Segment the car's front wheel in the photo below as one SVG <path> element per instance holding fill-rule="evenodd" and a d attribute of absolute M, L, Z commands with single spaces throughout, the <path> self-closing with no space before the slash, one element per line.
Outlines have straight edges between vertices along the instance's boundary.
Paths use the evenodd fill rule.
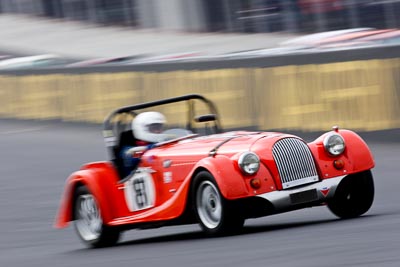
<path fill-rule="evenodd" d="M 215 235 L 232 234 L 238 232 L 243 227 L 244 219 L 240 215 L 235 213 L 232 204 L 223 197 L 212 175 L 209 172 L 203 171 L 198 173 L 194 179 L 194 191 L 193 195 L 197 220 L 204 231 L 208 234 Z"/>
<path fill-rule="evenodd" d="M 74 218 L 75 216 L 75 228 L 79 236 L 83 242 L 89 246 L 94 247 L 102 247 L 111 246 L 117 243 L 121 232 L 114 228 L 104 225 L 101 215 L 99 207 L 95 198 L 85 186 L 81 186 L 76 190 L 75 195 Z"/>
<path fill-rule="evenodd" d="M 341 182 L 336 190 L 335 195 L 332 199 L 328 201 L 328 208 L 337 216 L 341 218 L 352 218 L 360 216 L 368 211 L 372 205 L 374 197 L 374 185 L 372 176 L 371 171 L 366 171 L 364 172 L 355 174 L 348 176 Z"/>

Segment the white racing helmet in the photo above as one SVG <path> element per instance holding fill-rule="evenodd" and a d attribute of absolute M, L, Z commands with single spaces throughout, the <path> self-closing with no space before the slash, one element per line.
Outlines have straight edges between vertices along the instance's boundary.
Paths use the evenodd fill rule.
<path fill-rule="evenodd" d="M 161 113 L 152 111 L 153 112 L 145 112 L 141 113 L 134 118 L 132 122 L 132 128 L 134 135 L 136 139 L 148 142 L 154 143 L 164 141 L 167 135 L 162 134 L 163 128 L 166 122 L 165 116 Z"/>

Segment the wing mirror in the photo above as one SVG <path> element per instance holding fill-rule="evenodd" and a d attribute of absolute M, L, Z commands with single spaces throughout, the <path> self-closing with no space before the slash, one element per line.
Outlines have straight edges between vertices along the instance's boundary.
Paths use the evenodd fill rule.
<path fill-rule="evenodd" d="M 215 123 L 211 125 L 210 126 L 207 122 L 212 122 L 217 120 L 217 115 L 215 114 L 206 114 L 204 115 L 200 115 L 194 118 L 194 121 L 200 123 L 206 122 L 206 123 L 204 127 L 204 134 L 210 134 L 217 133 L 218 131 L 217 124 Z"/>
<path fill-rule="evenodd" d="M 200 115 L 194 118 L 195 122 L 204 122 L 215 121 L 217 118 L 218 117 L 214 114 L 207 114 L 205 115 Z"/>

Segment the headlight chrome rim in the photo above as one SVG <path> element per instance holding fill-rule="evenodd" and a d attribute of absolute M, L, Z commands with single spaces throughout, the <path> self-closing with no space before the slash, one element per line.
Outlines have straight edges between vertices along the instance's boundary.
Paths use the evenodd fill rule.
<path fill-rule="evenodd" d="M 241 154 L 238 161 L 238 164 L 242 172 L 246 175 L 253 175 L 258 172 L 258 171 L 260 167 L 260 159 L 256 153 L 252 152 L 245 152 Z"/>
<path fill-rule="evenodd" d="M 336 133 L 332 133 L 325 137 L 323 144 L 326 152 L 333 156 L 340 156 L 345 150 L 345 146 L 346 148 L 345 142 L 343 138 L 340 134 Z"/>

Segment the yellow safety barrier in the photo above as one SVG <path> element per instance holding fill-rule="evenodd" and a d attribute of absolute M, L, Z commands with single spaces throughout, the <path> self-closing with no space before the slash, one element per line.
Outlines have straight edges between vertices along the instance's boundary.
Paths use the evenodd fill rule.
<path fill-rule="evenodd" d="M 221 115 L 223 126 L 228 128 L 254 127 L 261 130 L 276 129 L 286 129 L 308 131 L 326 130 L 335 125 L 356 130 L 378 130 L 400 128 L 400 59 L 388 59 L 345 62 L 314 65 L 289 66 L 269 68 L 226 69 L 195 71 L 97 73 L 87 74 L 51 74 L 20 76 L 0 75 L 0 117 L 9 118 L 38 119 L 59 119 L 67 121 L 78 121 L 100 123 L 108 113 L 117 107 L 191 93 L 201 94 L 215 102 Z M 163 111 L 172 123 L 182 120 L 182 109 L 167 107 Z"/>

